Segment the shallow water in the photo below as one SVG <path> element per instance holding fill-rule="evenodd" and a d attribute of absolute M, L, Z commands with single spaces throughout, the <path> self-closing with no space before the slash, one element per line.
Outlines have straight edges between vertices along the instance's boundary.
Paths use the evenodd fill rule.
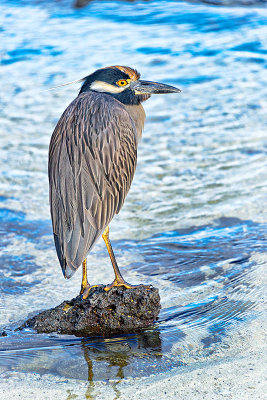
<path fill-rule="evenodd" d="M 211 360 L 216 351 L 222 359 L 236 353 L 229 337 L 259 317 L 263 307 L 263 269 L 266 264 L 266 109 L 267 11 L 263 8 L 229 8 L 169 1 L 135 2 L 92 2 L 84 9 L 73 9 L 68 2 L 23 2 L 3 1 L 0 6 L 1 36 L 0 78 L 2 85 L 0 100 L 1 137 L 0 182 L 0 293 L 1 331 L 6 330 L 7 336 L 1 338 L 0 357 L 0 371 L 6 374 L 10 371 L 32 372 L 94 382 L 140 377 Z M 182 89 L 181 95 L 155 96 L 145 104 L 147 118 L 143 139 L 139 146 L 138 167 L 132 187 L 122 211 L 110 225 L 112 242 L 124 275 L 129 282 L 151 283 L 160 289 L 162 308 L 159 320 L 154 329 L 137 335 L 94 339 L 54 335 L 37 335 L 31 332 L 16 333 L 13 329 L 30 315 L 75 296 L 80 288 L 80 271 L 70 281 L 64 281 L 53 245 L 48 202 L 47 154 L 50 137 L 57 120 L 70 101 L 76 96 L 79 86 L 74 85 L 51 91 L 44 91 L 53 86 L 82 77 L 99 67 L 114 64 L 129 65 L 138 69 L 144 79 L 156 80 L 176 85 Z M 112 279 L 112 270 L 103 243 L 98 243 L 89 257 L 91 283 L 109 283 Z"/>

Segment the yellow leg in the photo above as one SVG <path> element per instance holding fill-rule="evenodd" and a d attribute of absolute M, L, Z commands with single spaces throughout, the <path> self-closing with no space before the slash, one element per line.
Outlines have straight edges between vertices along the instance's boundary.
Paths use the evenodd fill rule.
<path fill-rule="evenodd" d="M 99 285 L 91 285 L 88 283 L 87 274 L 87 260 L 85 259 L 82 264 L 82 281 L 80 295 L 82 295 L 82 298 L 85 299 L 87 298 L 91 289 L 95 287 L 99 287 Z"/>
<path fill-rule="evenodd" d="M 84 296 L 82 297 L 85 298 L 87 297 L 91 286 L 90 285 L 88 282 L 87 275 L 87 260 L 85 259 L 82 263 L 82 281 L 80 294 Z"/>
<path fill-rule="evenodd" d="M 104 290 L 108 291 L 113 287 L 123 286 L 127 288 L 128 289 L 136 287 L 136 285 L 131 285 L 126 282 L 122 276 L 119 270 L 114 254 L 109 238 L 109 227 L 107 226 L 102 236 L 102 237 L 105 242 L 111 261 L 114 270 L 115 276 L 115 278 L 113 282 L 105 287 Z"/>

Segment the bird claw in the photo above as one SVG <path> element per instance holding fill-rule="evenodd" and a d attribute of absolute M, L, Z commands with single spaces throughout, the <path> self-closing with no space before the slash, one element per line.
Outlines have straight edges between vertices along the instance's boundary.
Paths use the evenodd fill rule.
<path fill-rule="evenodd" d="M 104 289 L 104 290 L 108 292 L 108 291 L 114 287 L 120 287 L 122 286 L 126 288 L 127 289 L 133 289 L 139 287 L 143 287 L 147 289 L 151 289 L 151 286 L 149 285 L 141 285 L 143 284 L 136 285 L 132 285 L 123 280 L 124 281 L 119 281 L 115 279 L 111 284 L 105 286 Z"/>
<path fill-rule="evenodd" d="M 88 296 L 91 290 L 91 289 L 99 287 L 102 287 L 103 289 L 103 285 L 90 285 L 88 284 L 87 286 L 81 289 L 80 294 L 82 300 L 88 299 L 87 298 Z"/>

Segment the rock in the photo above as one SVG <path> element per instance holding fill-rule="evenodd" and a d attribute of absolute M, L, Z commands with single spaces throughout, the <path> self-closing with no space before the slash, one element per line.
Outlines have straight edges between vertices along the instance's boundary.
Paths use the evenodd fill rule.
<path fill-rule="evenodd" d="M 79 336 L 110 336 L 116 334 L 137 332 L 152 325 L 157 318 L 160 310 L 160 299 L 158 289 L 151 286 L 147 287 L 141 285 L 131 289 L 127 289 L 124 287 L 113 287 L 110 291 L 106 292 L 103 287 L 92 288 L 87 299 L 83 299 L 79 296 L 69 301 L 65 301 L 56 307 L 42 312 L 26 321 L 23 325 L 18 328 L 20 330 L 26 328 L 32 328 L 39 333 L 47 333 L 56 332 L 62 334 L 69 334 Z"/>

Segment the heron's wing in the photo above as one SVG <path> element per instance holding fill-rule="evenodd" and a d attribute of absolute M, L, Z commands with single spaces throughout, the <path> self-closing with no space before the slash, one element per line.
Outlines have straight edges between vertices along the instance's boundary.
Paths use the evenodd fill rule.
<path fill-rule="evenodd" d="M 125 108 L 118 101 L 107 95 L 87 92 L 77 97 L 64 112 L 57 125 L 51 139 L 49 153 L 50 205 L 55 243 L 60 263 L 65 277 L 70 278 L 86 257 L 90 249 L 114 216 L 121 208 L 131 184 L 135 171 L 137 146 L 135 125 Z"/>

